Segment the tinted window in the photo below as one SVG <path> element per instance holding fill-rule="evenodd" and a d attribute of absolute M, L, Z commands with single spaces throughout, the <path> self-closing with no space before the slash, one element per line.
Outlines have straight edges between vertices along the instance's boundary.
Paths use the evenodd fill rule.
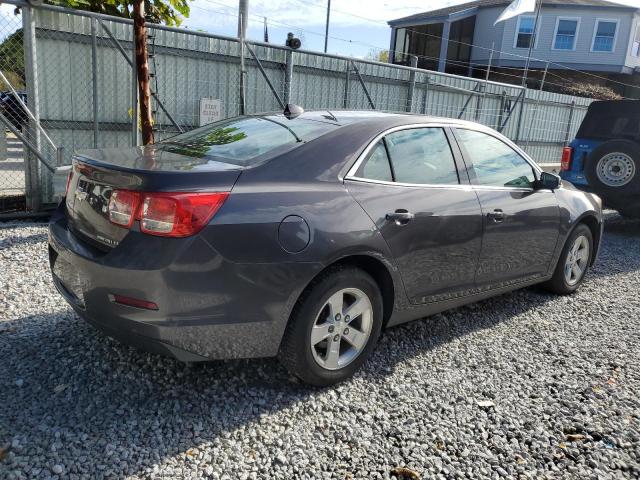
<path fill-rule="evenodd" d="M 535 179 L 533 169 L 527 161 L 509 146 L 500 140 L 484 133 L 470 130 L 458 129 L 457 132 L 466 155 L 473 165 L 478 184 L 492 186 L 523 187 L 531 187 Z"/>
<path fill-rule="evenodd" d="M 417 129 L 402 130 L 385 136 L 396 182 L 419 184 L 459 184 L 454 158 L 447 139 L 442 128 L 421 128 Z"/>
<path fill-rule="evenodd" d="M 383 141 L 379 141 L 370 152 L 366 159 L 361 165 L 356 173 L 357 177 L 365 178 L 374 180 L 389 181 L 393 181 L 393 178 L 387 154 Z"/>
<path fill-rule="evenodd" d="M 320 121 L 300 118 L 292 120 L 287 120 L 283 117 L 275 116 L 263 117 L 241 117 L 214 123 L 171 138 L 158 144 L 160 149 L 174 153 L 200 158 L 204 157 L 216 161 L 245 166 L 258 162 L 260 157 L 274 150 L 310 140 L 338 127 L 336 125 Z"/>

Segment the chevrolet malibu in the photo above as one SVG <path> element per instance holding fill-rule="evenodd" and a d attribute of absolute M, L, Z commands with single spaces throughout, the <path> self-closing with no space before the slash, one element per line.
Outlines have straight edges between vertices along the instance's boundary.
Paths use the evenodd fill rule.
<path fill-rule="evenodd" d="M 243 116 L 218 122 L 143 148 L 90 150 L 75 154 L 66 194 L 49 226 L 49 254 L 54 283 L 62 296 L 81 317 L 110 336 L 143 349 L 189 362 L 213 359 L 277 356 L 289 371 L 311 385 L 329 385 L 349 377 L 362 366 L 385 328 L 537 283 L 558 294 L 570 294 L 579 287 L 598 253 L 603 225 L 600 198 L 562 183 L 557 176 L 542 171 L 522 150 L 500 134 L 476 123 L 422 116 L 368 112 L 303 112 L 293 107 L 282 113 Z"/>

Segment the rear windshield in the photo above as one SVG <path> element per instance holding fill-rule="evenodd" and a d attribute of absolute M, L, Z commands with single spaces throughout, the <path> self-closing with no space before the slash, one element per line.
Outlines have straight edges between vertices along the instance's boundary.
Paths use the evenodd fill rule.
<path fill-rule="evenodd" d="M 577 138 L 605 140 L 616 139 L 624 139 L 640 141 L 640 102 L 595 102 L 589 109 L 583 121 L 577 134 Z"/>
<path fill-rule="evenodd" d="M 241 166 L 248 166 L 258 163 L 266 154 L 278 151 L 285 151 L 297 144 L 309 141 L 338 127 L 334 124 L 317 120 L 300 118 L 289 120 L 280 116 L 265 116 L 261 117 L 240 117 L 210 124 L 174 137 L 157 144 L 160 149 L 182 155 L 213 160 Z"/>

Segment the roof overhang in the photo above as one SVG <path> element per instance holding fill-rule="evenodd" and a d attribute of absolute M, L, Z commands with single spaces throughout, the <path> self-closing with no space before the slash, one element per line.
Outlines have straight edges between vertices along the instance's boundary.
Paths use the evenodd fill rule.
<path fill-rule="evenodd" d="M 448 22 L 452 22 L 476 15 L 479 7 L 475 6 L 448 14 L 431 17 L 426 17 L 422 19 L 400 19 L 387 22 L 391 27 L 399 27 L 417 25 L 424 25 Z"/>

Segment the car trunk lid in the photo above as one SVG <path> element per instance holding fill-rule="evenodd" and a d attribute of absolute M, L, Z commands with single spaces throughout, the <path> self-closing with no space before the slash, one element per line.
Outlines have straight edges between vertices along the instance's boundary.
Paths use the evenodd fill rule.
<path fill-rule="evenodd" d="M 102 250 L 108 250 L 118 245 L 130 231 L 128 229 L 110 222 L 108 208 L 113 191 L 119 189 L 146 192 L 226 192 L 230 191 L 241 173 L 243 167 L 204 158 L 194 158 L 173 153 L 151 146 L 126 149 L 105 149 L 81 151 L 74 156 L 71 179 L 66 198 L 66 206 L 70 229 L 77 235 Z"/>

